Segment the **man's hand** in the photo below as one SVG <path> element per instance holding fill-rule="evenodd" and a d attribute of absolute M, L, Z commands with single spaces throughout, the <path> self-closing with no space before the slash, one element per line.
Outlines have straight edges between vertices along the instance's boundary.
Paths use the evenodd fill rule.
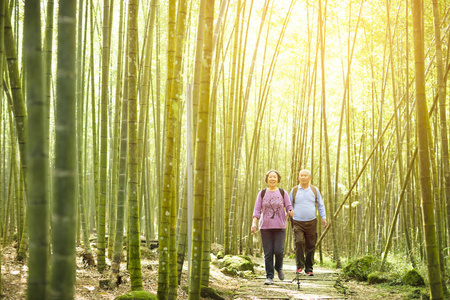
<path fill-rule="evenodd" d="M 322 224 L 323 228 L 326 228 L 327 224 L 327 223 L 326 219 L 322 219 Z"/>

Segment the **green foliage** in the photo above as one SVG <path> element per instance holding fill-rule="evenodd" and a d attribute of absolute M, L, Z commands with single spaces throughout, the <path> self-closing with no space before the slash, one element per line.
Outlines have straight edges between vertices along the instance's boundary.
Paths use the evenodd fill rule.
<path fill-rule="evenodd" d="M 349 263 L 349 264 L 345 266 L 343 270 L 346 275 L 354 278 L 360 281 L 366 281 L 370 273 L 374 272 L 379 269 L 381 262 L 378 258 L 373 256 L 367 255 Z"/>
<path fill-rule="evenodd" d="M 156 295 L 146 291 L 133 291 L 117 297 L 116 296 L 115 300 L 146 300 L 151 299 L 149 300 L 157 299 Z"/>
<path fill-rule="evenodd" d="M 417 270 L 413 269 L 408 271 L 402 276 L 402 282 L 405 284 L 412 286 L 425 286 L 425 282 L 423 277 L 421 276 Z"/>
<path fill-rule="evenodd" d="M 385 283 L 391 283 L 395 282 L 396 279 L 394 274 L 386 272 L 382 272 L 377 271 L 370 273 L 368 276 L 367 282 L 370 284 Z"/>

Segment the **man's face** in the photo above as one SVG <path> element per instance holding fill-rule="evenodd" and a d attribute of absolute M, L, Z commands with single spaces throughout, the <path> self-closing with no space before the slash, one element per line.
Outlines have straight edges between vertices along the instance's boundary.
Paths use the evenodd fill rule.
<path fill-rule="evenodd" d="M 299 177 L 299 181 L 301 185 L 308 185 L 311 179 L 311 177 L 307 171 L 302 171 L 301 173 L 300 171 Z"/>

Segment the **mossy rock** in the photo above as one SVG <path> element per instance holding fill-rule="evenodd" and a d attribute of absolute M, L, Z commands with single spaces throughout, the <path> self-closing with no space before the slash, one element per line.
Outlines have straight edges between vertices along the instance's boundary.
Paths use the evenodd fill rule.
<path fill-rule="evenodd" d="M 236 255 L 239 257 L 244 259 L 253 264 L 253 263 L 250 257 L 245 255 Z"/>
<path fill-rule="evenodd" d="M 428 292 L 422 289 L 418 288 L 410 292 L 405 298 L 410 299 L 414 299 L 429 300 L 430 298 L 430 296 Z"/>
<path fill-rule="evenodd" d="M 368 277 L 367 282 L 370 284 L 385 283 L 393 281 L 393 278 L 391 274 L 385 272 L 381 272 L 377 271 L 369 274 Z"/>
<path fill-rule="evenodd" d="M 380 264 L 380 260 L 374 256 L 366 255 L 356 260 L 351 262 L 343 268 L 343 272 L 348 276 L 356 279 L 360 281 L 367 281 L 369 274 L 374 272 L 379 269 Z"/>
<path fill-rule="evenodd" d="M 145 291 L 133 291 L 117 297 L 116 296 L 115 300 L 157 300 L 157 296 L 149 292 Z"/>
<path fill-rule="evenodd" d="M 225 300 L 225 298 L 219 295 L 217 291 L 214 289 L 210 287 L 201 286 L 201 297 L 211 299 L 221 300 Z"/>
<path fill-rule="evenodd" d="M 237 274 L 237 270 L 232 268 L 231 268 L 224 267 L 219 270 L 224 274 L 228 276 L 236 276 Z"/>
<path fill-rule="evenodd" d="M 423 277 L 419 274 L 417 270 L 413 269 L 408 271 L 402 276 L 402 283 L 407 285 L 414 286 L 425 286 L 425 282 Z"/>
<path fill-rule="evenodd" d="M 246 271 L 238 271 L 237 274 L 239 277 L 246 279 L 251 279 L 255 278 L 255 274 L 252 271 L 248 270 Z"/>
<path fill-rule="evenodd" d="M 219 294 L 216 290 L 210 287 L 201 286 L 201 290 L 200 294 L 202 298 L 214 299 L 219 300 L 225 300 L 225 298 L 220 295 Z M 189 293 L 189 287 L 187 286 L 181 286 L 182 289 L 187 293 Z"/>
<path fill-rule="evenodd" d="M 254 272 L 254 265 L 250 258 L 247 256 L 236 256 L 226 255 L 222 261 L 221 266 L 223 268 L 225 268 L 231 270 L 231 269 L 236 271 L 249 271 L 247 270 Z"/>
<path fill-rule="evenodd" d="M 224 257 L 224 253 L 221 251 L 219 251 L 216 256 L 217 256 L 218 259 L 223 259 Z"/>
<path fill-rule="evenodd" d="M 152 260 L 156 258 L 156 254 L 151 250 L 147 247 L 142 246 L 140 247 L 141 257 L 143 259 L 148 259 Z"/>

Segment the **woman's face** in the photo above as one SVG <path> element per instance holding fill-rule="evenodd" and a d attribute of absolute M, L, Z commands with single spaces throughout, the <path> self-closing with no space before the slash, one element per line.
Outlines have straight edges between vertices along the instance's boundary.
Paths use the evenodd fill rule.
<path fill-rule="evenodd" d="M 276 187 L 278 184 L 278 177 L 276 173 L 275 172 L 271 172 L 271 174 L 270 172 L 267 179 L 267 183 L 269 187 Z"/>

